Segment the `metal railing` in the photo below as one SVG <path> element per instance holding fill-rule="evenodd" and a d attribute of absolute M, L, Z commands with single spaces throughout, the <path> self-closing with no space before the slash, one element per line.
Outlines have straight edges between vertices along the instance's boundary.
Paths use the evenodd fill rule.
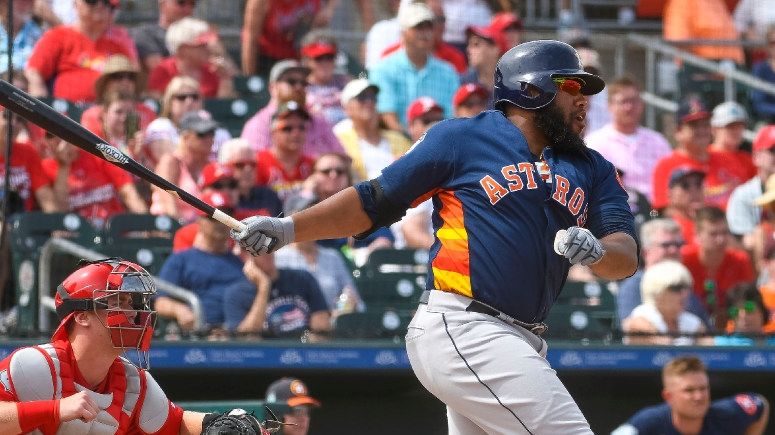
<path fill-rule="evenodd" d="M 53 255 L 57 253 L 65 253 L 92 261 L 103 259 L 105 255 L 68 240 L 59 238 L 51 238 L 42 246 L 39 262 L 39 326 L 39 331 L 48 331 L 52 329 L 49 320 L 49 314 L 55 311 L 54 298 L 47 292 L 52 288 L 51 277 L 51 263 Z M 195 317 L 194 330 L 199 332 L 204 324 L 204 315 L 201 303 L 196 295 L 190 291 L 154 276 L 153 278 L 157 288 L 164 291 L 172 297 L 187 302 Z"/>
<path fill-rule="evenodd" d="M 657 79 L 658 55 L 669 56 L 674 59 L 679 59 L 685 63 L 716 74 L 724 78 L 724 100 L 734 102 L 738 83 L 769 94 L 775 95 L 775 84 L 762 80 L 747 73 L 736 69 L 726 61 L 717 62 L 705 59 L 693 54 L 675 47 L 659 38 L 650 37 L 631 33 L 621 43 L 622 47 L 617 47 L 615 58 L 616 71 L 617 75 L 624 73 L 623 69 L 627 62 L 626 58 L 628 50 L 626 45 L 633 44 L 645 49 L 645 88 L 643 94 L 644 100 L 647 104 L 645 125 L 653 129 L 656 124 L 656 109 L 660 109 L 675 112 L 677 106 L 675 102 L 659 97 L 657 90 Z M 683 45 L 712 42 L 707 40 L 697 40 L 695 41 L 679 41 Z M 755 133 L 748 130 L 745 137 L 750 140 Z M 722 45 L 733 41 L 713 41 Z"/>

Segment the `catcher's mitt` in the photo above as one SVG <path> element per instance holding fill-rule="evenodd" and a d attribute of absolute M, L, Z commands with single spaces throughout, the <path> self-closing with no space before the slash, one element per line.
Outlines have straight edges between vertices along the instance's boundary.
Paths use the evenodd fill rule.
<path fill-rule="evenodd" d="M 253 414 L 239 408 L 232 410 L 228 413 L 213 415 L 215 414 L 208 414 L 203 423 L 203 428 L 202 435 L 267 435 L 269 434 Z"/>

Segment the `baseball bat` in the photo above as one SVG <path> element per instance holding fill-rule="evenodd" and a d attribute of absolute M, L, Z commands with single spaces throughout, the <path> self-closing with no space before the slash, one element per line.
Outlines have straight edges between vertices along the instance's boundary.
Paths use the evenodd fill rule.
<path fill-rule="evenodd" d="M 58 112 L 38 99 L 21 90 L 4 80 L 0 80 L 0 105 L 62 139 L 84 150 L 125 170 L 179 198 L 212 218 L 237 231 L 241 231 L 245 227 L 242 223 L 229 215 L 210 205 L 153 172 L 68 117 Z"/>

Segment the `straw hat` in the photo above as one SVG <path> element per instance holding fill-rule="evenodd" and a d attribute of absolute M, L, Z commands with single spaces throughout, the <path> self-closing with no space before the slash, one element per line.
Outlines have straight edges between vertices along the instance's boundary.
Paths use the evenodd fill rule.
<path fill-rule="evenodd" d="M 101 99 L 104 93 L 107 80 L 109 79 L 111 75 L 119 73 L 129 73 L 133 74 L 136 85 L 136 92 L 140 92 L 140 74 L 138 69 L 126 56 L 120 55 L 112 55 L 107 58 L 105 66 L 100 76 L 95 83 L 95 92 L 98 98 Z"/>

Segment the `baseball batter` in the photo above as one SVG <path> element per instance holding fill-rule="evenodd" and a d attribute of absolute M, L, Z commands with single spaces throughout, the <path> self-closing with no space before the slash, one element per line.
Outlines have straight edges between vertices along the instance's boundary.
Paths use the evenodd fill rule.
<path fill-rule="evenodd" d="M 156 313 L 150 308 L 150 301 L 156 290 L 152 278 L 140 265 L 118 259 L 109 259 L 80 267 L 65 279 L 56 291 L 55 306 L 61 321 L 50 343 L 18 349 L 0 362 L 0 434 L 20 433 L 73 435 L 80 434 L 104 435 L 123 434 L 210 434 L 233 433 L 263 435 L 268 433 L 253 415 L 239 409 L 225 414 L 184 411 L 169 400 L 164 392 L 147 370 L 139 368 L 120 356 L 126 349 L 134 349 L 143 354 L 146 362 Z"/>
<path fill-rule="evenodd" d="M 269 253 L 292 241 L 331 238 L 369 232 L 397 221 L 408 207 L 432 197 L 435 241 L 430 251 L 428 289 L 407 333 L 406 346 L 412 367 L 421 384 L 447 405 L 449 434 L 591 434 L 587 421 L 545 358 L 547 347 L 540 334 L 546 327 L 541 323 L 561 290 L 571 264 L 588 265 L 602 279 L 620 279 L 633 274 L 637 266 L 637 244 L 626 195 L 611 164 L 594 151 L 587 149 L 580 136 L 585 126 L 588 96 L 602 91 L 605 83 L 597 76 L 584 72 L 577 53 L 568 44 L 549 40 L 528 42 L 514 47 L 502 56 L 495 71 L 495 109 L 471 118 L 442 121 L 428 131 L 408 153 L 386 168 L 378 178 L 356 185 L 307 210 L 286 218 L 251 217 L 243 221 L 247 229 L 231 235 L 253 254 Z"/>

